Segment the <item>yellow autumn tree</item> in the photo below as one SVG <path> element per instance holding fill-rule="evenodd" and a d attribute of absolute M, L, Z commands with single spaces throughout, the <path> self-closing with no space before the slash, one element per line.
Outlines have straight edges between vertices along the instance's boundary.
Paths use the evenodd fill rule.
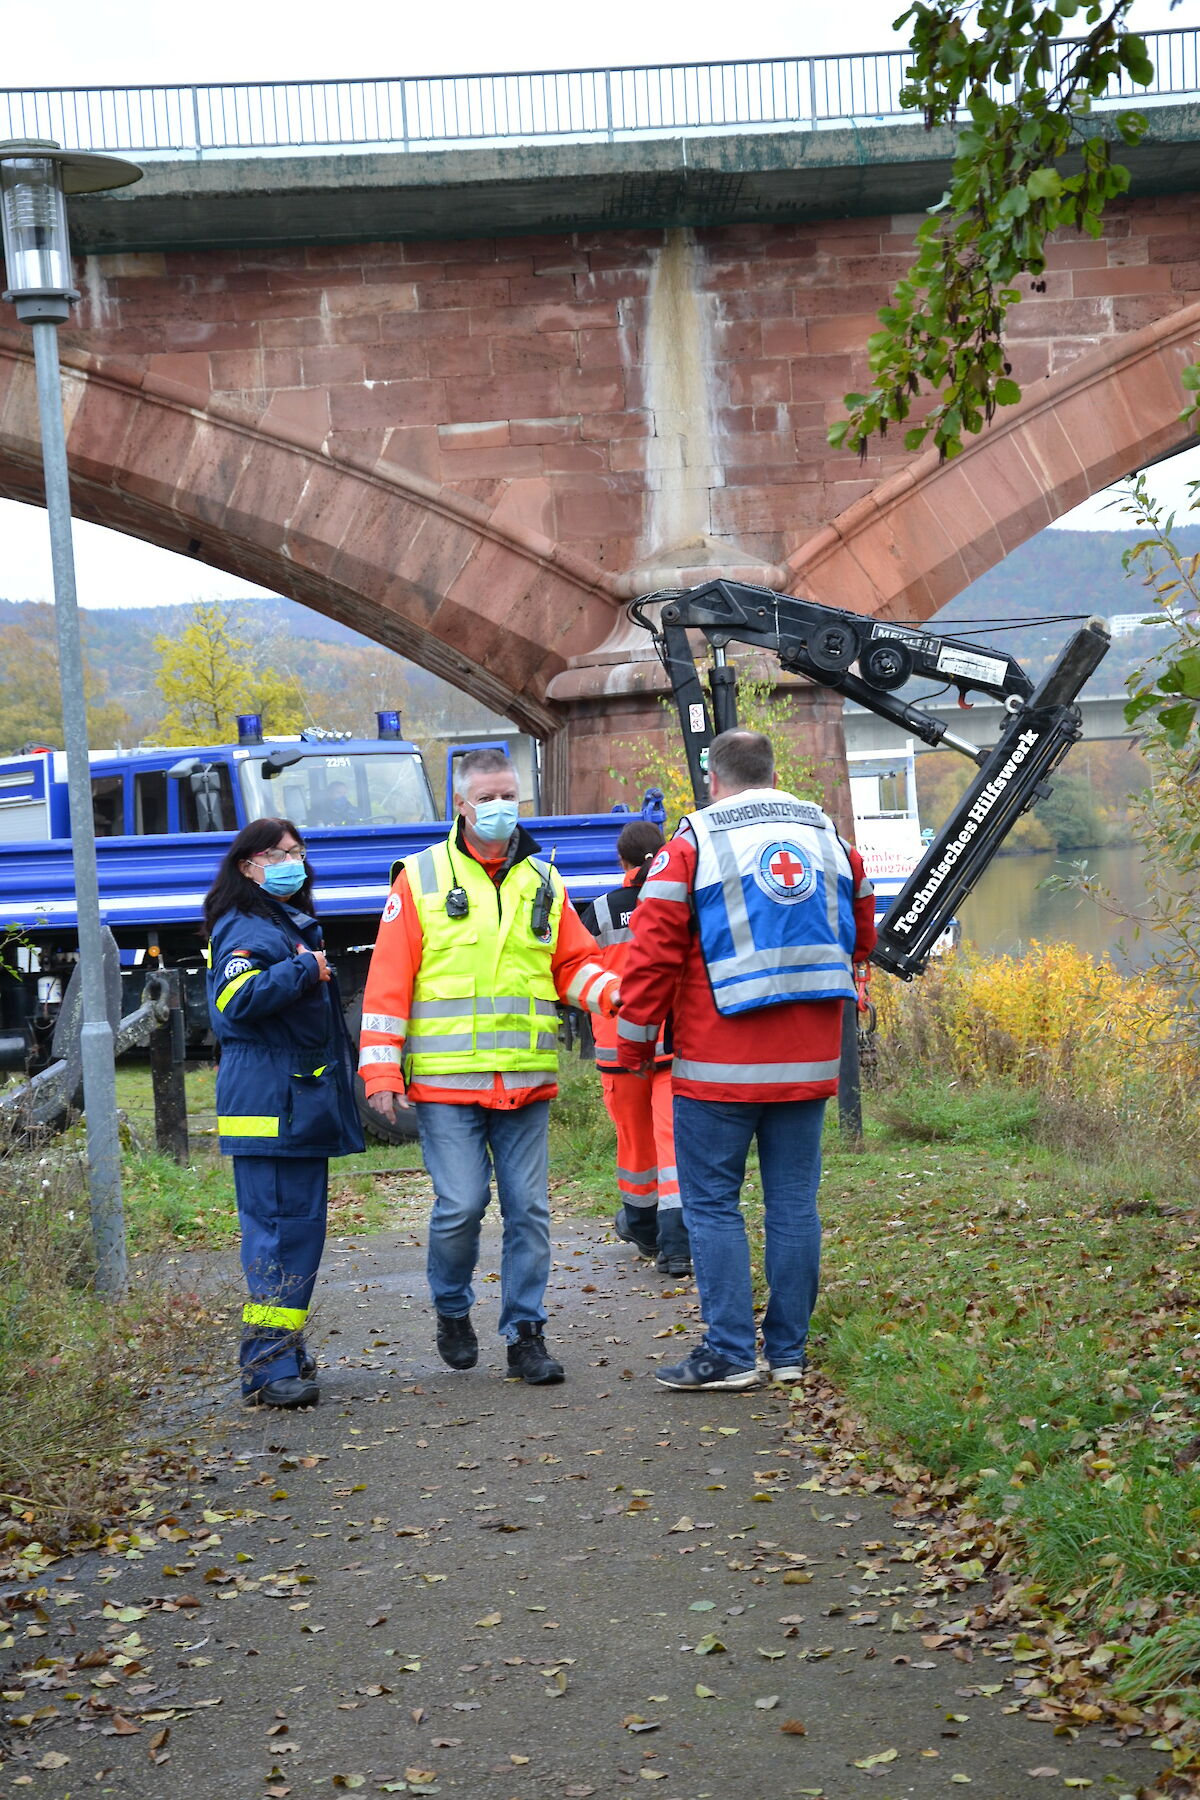
<path fill-rule="evenodd" d="M 177 637 L 157 636 L 154 646 L 161 659 L 155 680 L 168 709 L 153 731 L 156 738 L 166 744 L 202 745 L 232 741 L 237 714 L 260 713 L 267 732 L 284 733 L 298 731 L 308 719 L 306 700 L 294 678 L 281 676 L 263 665 L 261 654 L 247 634 L 244 619 L 237 609 L 223 603 L 197 602 Z"/>

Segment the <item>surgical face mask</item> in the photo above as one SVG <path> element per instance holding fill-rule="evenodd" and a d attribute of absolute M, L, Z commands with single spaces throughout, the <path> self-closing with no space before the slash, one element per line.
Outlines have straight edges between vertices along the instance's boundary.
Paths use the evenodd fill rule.
<path fill-rule="evenodd" d="M 474 808 L 474 830 L 480 839 L 494 843 L 507 843 L 518 823 L 519 807 L 516 799 L 496 799 L 482 802 Z"/>
<path fill-rule="evenodd" d="M 268 894 L 286 899 L 296 893 L 304 884 L 307 878 L 307 870 L 304 861 L 288 860 L 280 863 L 267 865 L 264 870 L 263 887 Z"/>

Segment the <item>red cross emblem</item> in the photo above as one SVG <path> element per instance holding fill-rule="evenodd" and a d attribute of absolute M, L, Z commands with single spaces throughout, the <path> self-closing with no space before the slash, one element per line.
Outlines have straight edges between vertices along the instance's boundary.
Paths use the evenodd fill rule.
<path fill-rule="evenodd" d="M 771 860 L 769 865 L 770 871 L 776 880 L 789 890 L 805 878 L 806 872 L 804 864 L 787 849 L 783 848 Z"/>
<path fill-rule="evenodd" d="M 755 878 L 762 889 L 775 901 L 786 903 L 804 901 L 814 889 L 816 882 L 816 871 L 811 859 L 795 842 L 777 840 L 764 846 L 758 856 Z"/>

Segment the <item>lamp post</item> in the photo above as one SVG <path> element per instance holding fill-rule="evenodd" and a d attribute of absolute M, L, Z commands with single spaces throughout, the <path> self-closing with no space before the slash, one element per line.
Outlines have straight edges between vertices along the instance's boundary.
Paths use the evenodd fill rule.
<path fill-rule="evenodd" d="M 81 1055 L 87 1130 L 90 1209 L 98 1291 L 115 1298 L 123 1292 L 127 1275 L 116 1098 L 113 1035 L 107 1012 L 83 672 L 72 544 L 70 498 L 57 333 L 79 295 L 73 284 L 64 195 L 123 186 L 139 179 L 142 171 L 124 160 L 62 149 L 48 140 L 0 142 L 0 210 L 8 287 L 2 298 L 14 302 L 18 319 L 32 326 L 47 511 L 49 524 L 77 908 L 82 1000 Z"/>

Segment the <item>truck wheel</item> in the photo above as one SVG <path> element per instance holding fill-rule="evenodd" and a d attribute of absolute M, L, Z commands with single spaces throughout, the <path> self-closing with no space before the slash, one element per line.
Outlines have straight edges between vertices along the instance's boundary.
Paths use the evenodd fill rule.
<path fill-rule="evenodd" d="M 412 1111 L 399 1112 L 394 1122 L 389 1122 L 369 1107 L 361 1078 L 356 1074 L 354 1079 L 355 1095 L 359 1116 L 367 1139 L 386 1144 L 399 1145 L 414 1141 L 418 1136 L 415 1115 Z M 344 1017 L 353 1045 L 357 1046 L 360 1031 L 363 995 L 361 991 L 352 996 L 345 1004 Z"/>

